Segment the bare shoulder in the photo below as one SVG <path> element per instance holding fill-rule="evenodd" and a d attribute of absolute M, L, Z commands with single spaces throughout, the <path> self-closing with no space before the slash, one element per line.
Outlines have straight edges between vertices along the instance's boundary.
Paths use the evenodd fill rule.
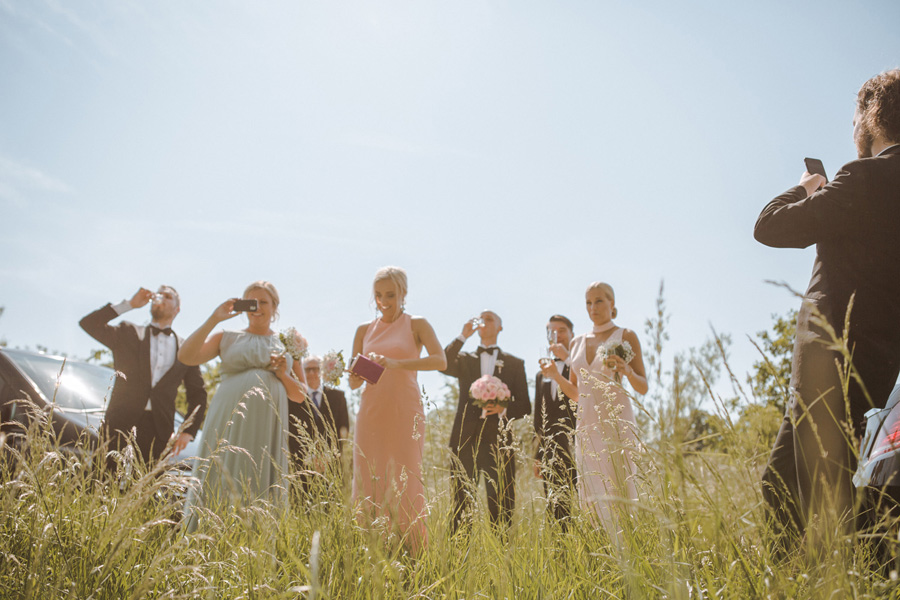
<path fill-rule="evenodd" d="M 628 341 L 631 345 L 639 344 L 639 339 L 636 333 L 632 330 L 625 328 L 623 331 L 623 340 Z"/>
<path fill-rule="evenodd" d="M 431 327 L 429 322 L 425 317 L 421 316 L 410 315 L 411 324 L 414 329 L 425 328 Z"/>

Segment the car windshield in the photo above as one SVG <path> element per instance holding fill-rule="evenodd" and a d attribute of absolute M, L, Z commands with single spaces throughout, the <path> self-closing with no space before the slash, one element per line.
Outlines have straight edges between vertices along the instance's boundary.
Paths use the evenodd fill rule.
<path fill-rule="evenodd" d="M 28 375 L 37 386 L 48 402 L 54 402 L 65 411 L 103 412 L 115 380 L 115 372 L 109 368 L 77 361 L 66 361 L 62 358 L 6 349 L 5 353 L 13 360 L 20 369 Z"/>

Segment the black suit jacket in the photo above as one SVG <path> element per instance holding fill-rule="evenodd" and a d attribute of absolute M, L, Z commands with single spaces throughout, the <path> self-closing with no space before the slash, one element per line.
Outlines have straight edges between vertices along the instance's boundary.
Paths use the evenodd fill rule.
<path fill-rule="evenodd" d="M 900 198 L 900 147 L 893 147 L 879 156 L 857 160 L 846 164 L 824 188 L 808 196 L 803 186 L 796 186 L 773 200 L 762 211 L 755 226 L 754 237 L 762 243 L 774 247 L 804 248 L 816 243 L 817 253 L 809 286 L 805 296 L 828 320 L 840 335 L 851 295 L 855 295 L 850 321 L 849 339 L 855 365 L 876 406 L 884 406 L 900 370 Z M 809 307 L 805 306 L 798 319 L 798 344 L 794 354 L 806 343 L 816 343 Z M 851 417 L 858 423 L 869 406 L 860 390 L 851 385 Z"/>
<path fill-rule="evenodd" d="M 569 398 L 558 389 L 556 394 L 552 393 L 551 381 L 543 379 L 543 374 L 539 371 L 536 376 L 535 383 L 535 399 L 534 428 L 539 440 L 536 456 L 538 460 L 543 459 L 545 453 L 557 454 L 562 453 L 566 456 L 571 457 L 570 440 L 576 425 L 575 415 Z M 568 380 L 570 368 L 567 364 L 562 368 L 562 376 Z"/>
<path fill-rule="evenodd" d="M 459 397 L 457 410 L 451 434 L 450 447 L 456 450 L 468 445 L 477 443 L 479 447 L 487 451 L 499 442 L 500 428 L 500 415 L 494 415 L 481 419 L 481 409 L 473 404 L 468 392 L 471 384 L 481 376 L 481 362 L 477 354 L 469 352 L 460 352 L 463 342 L 456 338 L 445 349 L 447 368 L 441 373 L 458 378 L 459 384 Z M 507 408 L 506 419 L 522 418 L 532 412 L 523 360 L 500 350 L 496 360 L 504 365 L 495 367 L 494 375 L 506 384 L 510 390 L 512 398 Z"/>
<path fill-rule="evenodd" d="M 320 408 L 316 406 L 312 399 L 308 399 L 301 403 L 289 402 L 290 426 L 290 434 L 289 444 L 291 455 L 300 461 L 304 458 L 307 446 L 303 441 L 307 437 L 315 441 L 322 439 L 330 446 L 335 447 L 340 453 L 341 447 L 340 438 L 342 430 L 349 431 L 349 417 L 347 404 L 344 392 L 324 385 L 323 397 Z"/>
<path fill-rule="evenodd" d="M 80 321 L 80 326 L 90 335 L 112 351 L 115 369 L 123 375 L 116 378 L 102 428 L 109 432 L 120 431 L 126 433 L 141 421 L 148 399 L 151 400 L 154 429 L 158 440 L 167 442 L 174 430 L 175 399 L 181 382 L 185 385 L 189 416 L 197 410 L 186 432 L 195 435 L 202 424 L 206 409 L 207 395 L 199 366 L 187 366 L 176 359 L 169 371 L 165 373 L 156 386 L 151 386 L 150 345 L 150 328 L 124 321 L 114 326 L 108 323 L 118 316 L 112 305 L 108 304 L 100 309 L 89 314 Z M 179 347 L 182 339 L 176 337 Z"/>

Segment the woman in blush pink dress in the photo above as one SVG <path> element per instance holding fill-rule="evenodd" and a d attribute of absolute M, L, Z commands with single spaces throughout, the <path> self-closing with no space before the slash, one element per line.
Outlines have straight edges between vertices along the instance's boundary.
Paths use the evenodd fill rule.
<path fill-rule="evenodd" d="M 575 458 L 578 475 L 578 494 L 583 507 L 594 513 L 612 537 L 616 535 L 614 509 L 637 498 L 632 455 L 638 444 L 637 429 L 630 399 L 623 386 L 626 379 L 637 394 L 646 394 L 648 387 L 639 340 L 632 330 L 619 327 L 612 320 L 617 313 L 613 288 L 607 284 L 596 281 L 586 290 L 586 307 L 593 326 L 592 332 L 574 338 L 570 348 L 570 379 L 564 379 L 552 363 L 542 370 L 543 376 L 553 378 L 569 398 L 577 399 L 575 442 Z M 604 345 L 624 343 L 631 347 L 634 356 L 627 362 L 619 356 L 604 356 Z"/>
<path fill-rule="evenodd" d="M 361 520 L 370 522 L 385 516 L 391 529 L 400 533 L 409 549 L 416 554 L 427 542 L 425 523 L 426 506 L 421 464 L 424 450 L 425 415 L 417 382 L 417 372 L 423 370 L 440 370 L 446 367 L 444 351 L 431 326 L 425 318 L 405 314 L 404 303 L 407 291 L 407 277 L 404 270 L 396 267 L 384 267 L 376 273 L 373 285 L 374 297 L 380 316 L 358 328 L 353 345 L 353 355 L 362 354 L 384 366 L 385 370 L 377 384 L 365 383 L 355 429 L 352 498 L 358 508 Z M 352 389 L 358 389 L 365 381 L 351 373 L 349 382 Z M 423 346 L 427 354 L 421 357 Z"/>

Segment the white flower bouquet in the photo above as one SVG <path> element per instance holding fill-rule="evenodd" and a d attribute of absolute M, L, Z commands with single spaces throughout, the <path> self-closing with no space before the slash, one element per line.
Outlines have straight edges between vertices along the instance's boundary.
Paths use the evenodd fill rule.
<path fill-rule="evenodd" d="M 286 353 L 290 355 L 294 361 L 299 362 L 308 354 L 308 343 L 293 326 L 289 328 L 279 333 L 279 339 L 284 346 Z"/>
<path fill-rule="evenodd" d="M 336 351 L 332 350 L 325 354 L 322 359 L 321 366 L 321 376 L 324 382 L 333 387 L 339 385 L 345 369 L 345 362 L 341 351 Z"/>

